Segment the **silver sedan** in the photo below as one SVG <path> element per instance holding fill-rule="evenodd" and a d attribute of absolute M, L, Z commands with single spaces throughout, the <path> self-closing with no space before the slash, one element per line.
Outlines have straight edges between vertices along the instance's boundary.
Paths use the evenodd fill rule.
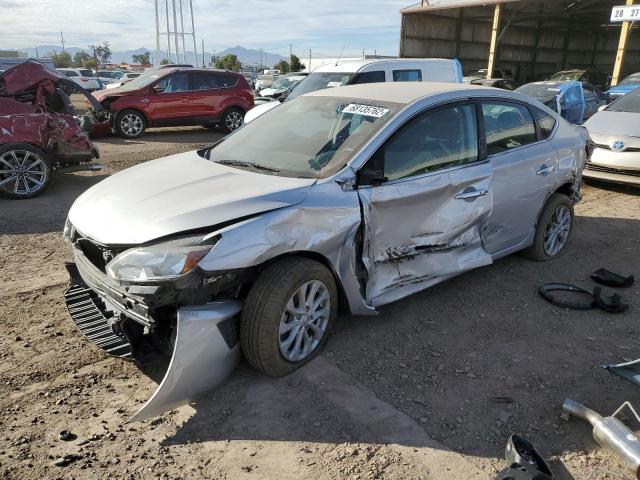
<path fill-rule="evenodd" d="M 273 377 L 289 374 L 317 355 L 326 341 L 339 312 L 373 316 L 379 307 L 520 250 L 537 261 L 553 260 L 565 252 L 573 227 L 573 206 L 580 198 L 581 173 L 588 155 L 586 129 L 571 125 L 542 104 L 520 94 L 497 89 L 438 83 L 390 83 L 350 86 L 314 92 L 281 105 L 211 147 L 142 164 L 108 178 L 81 195 L 71 209 L 64 235 L 72 245 L 75 263 L 68 266 L 73 282 L 65 297 L 73 320 L 89 338 L 113 355 L 132 359 L 151 345 L 174 349 L 170 366 L 160 387 L 135 418 L 148 418 L 189 399 L 220 382 L 232 370 L 241 352 L 257 370 Z"/>
<path fill-rule="evenodd" d="M 625 184 L 640 185 L 640 88 L 619 98 L 587 121 L 585 125 L 595 145 L 595 150 L 587 165 L 583 175 L 587 178 Z"/>

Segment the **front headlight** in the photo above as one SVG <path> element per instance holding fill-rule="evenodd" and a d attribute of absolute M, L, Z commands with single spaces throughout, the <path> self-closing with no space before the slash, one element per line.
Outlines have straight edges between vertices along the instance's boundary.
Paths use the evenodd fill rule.
<path fill-rule="evenodd" d="M 107 266 L 107 274 L 115 280 L 129 282 L 152 282 L 172 280 L 178 278 L 194 269 L 201 260 L 208 254 L 221 237 L 217 236 L 204 240 L 201 236 L 180 239 L 145 247 L 139 247 L 128 250 L 115 257 Z"/>

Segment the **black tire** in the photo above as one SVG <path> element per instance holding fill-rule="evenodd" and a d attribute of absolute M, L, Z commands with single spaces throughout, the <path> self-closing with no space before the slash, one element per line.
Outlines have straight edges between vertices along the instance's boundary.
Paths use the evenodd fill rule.
<path fill-rule="evenodd" d="M 53 164 L 47 154 L 41 150 L 29 144 L 17 143 L 0 146 L 0 193 L 14 199 L 25 199 L 32 198 L 40 194 L 49 186 L 53 173 Z M 25 170 L 31 165 L 32 170 Z"/>
<path fill-rule="evenodd" d="M 222 127 L 227 133 L 231 133 L 241 127 L 244 122 L 244 118 L 245 114 L 240 108 L 235 107 L 231 107 L 224 112 L 221 118 L 220 123 Z M 239 123 L 237 122 L 240 117 Z"/>
<path fill-rule="evenodd" d="M 280 260 L 264 270 L 249 292 L 243 309 L 240 327 L 240 338 L 242 350 L 249 363 L 258 371 L 269 376 L 278 377 L 289 374 L 308 362 L 321 351 L 330 335 L 333 322 L 337 315 L 338 296 L 335 281 L 331 272 L 320 263 L 309 259 L 296 257 Z M 317 346 L 307 357 L 298 361 L 291 361 L 285 358 L 281 352 L 279 343 L 281 339 L 280 328 L 286 305 L 290 298 L 306 283 L 315 280 L 322 282 L 327 288 L 329 296 L 329 318 L 324 333 Z"/>
<path fill-rule="evenodd" d="M 124 138 L 129 139 L 139 138 L 143 134 L 147 127 L 147 121 L 145 115 L 139 111 L 134 109 L 127 109 L 118 113 L 115 122 L 115 129 L 118 135 Z"/>
<path fill-rule="evenodd" d="M 570 240 L 571 233 L 573 232 L 574 214 L 574 207 L 569 197 L 563 194 L 555 193 L 549 199 L 543 208 L 538 221 L 533 244 L 527 249 L 523 251 L 524 256 L 532 260 L 539 261 L 547 261 L 552 260 L 561 256 L 565 253 Z M 548 252 L 545 248 L 545 239 L 550 222 L 554 219 L 555 213 L 564 208 L 568 209 L 570 221 L 568 233 L 562 247 L 558 252 L 552 253 Z"/>

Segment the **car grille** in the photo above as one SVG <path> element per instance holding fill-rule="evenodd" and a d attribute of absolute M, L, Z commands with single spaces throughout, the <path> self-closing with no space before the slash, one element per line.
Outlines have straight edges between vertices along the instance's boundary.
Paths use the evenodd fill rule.
<path fill-rule="evenodd" d="M 621 153 L 632 152 L 640 152 L 640 148 L 627 148 L 623 150 L 618 151 L 611 148 L 610 145 L 602 144 L 596 144 L 597 147 L 603 149 L 614 151 Z"/>
<path fill-rule="evenodd" d="M 588 170 L 607 173 L 622 175 L 627 175 L 631 176 L 640 177 L 640 170 L 631 170 L 617 169 L 600 165 L 593 164 L 589 162 L 586 166 L 587 171 Z"/>
<path fill-rule="evenodd" d="M 127 249 L 125 248 L 113 248 L 104 246 L 96 243 L 86 238 L 79 238 L 75 243 L 76 248 L 79 248 L 90 262 L 97 268 L 104 273 L 106 273 L 106 265 L 116 256 Z"/>

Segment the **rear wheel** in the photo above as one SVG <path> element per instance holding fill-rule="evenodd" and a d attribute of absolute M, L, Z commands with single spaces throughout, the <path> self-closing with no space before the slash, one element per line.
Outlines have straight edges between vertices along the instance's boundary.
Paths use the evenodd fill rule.
<path fill-rule="evenodd" d="M 121 112 L 116 116 L 115 126 L 116 132 L 122 137 L 131 139 L 140 137 L 143 134 L 147 127 L 147 122 L 145 117 L 140 111 L 129 109 Z"/>
<path fill-rule="evenodd" d="M 221 119 L 221 124 L 225 131 L 230 133 L 236 130 L 242 126 L 244 121 L 244 113 L 240 109 L 236 108 L 231 108 L 225 111 Z"/>
<path fill-rule="evenodd" d="M 14 144 L 0 147 L 0 193 L 15 199 L 23 199 L 35 197 L 44 191 L 50 183 L 52 175 L 52 163 L 43 151 L 28 144 Z"/>
<path fill-rule="evenodd" d="M 290 258 L 279 261 L 265 270 L 253 286 L 246 300 L 242 315 L 240 330 L 241 345 L 246 358 L 257 370 L 267 375 L 277 377 L 291 373 L 317 355 L 326 342 L 333 322 L 337 314 L 337 293 L 335 281 L 330 271 L 320 263 L 306 258 Z"/>
<path fill-rule="evenodd" d="M 563 194 L 556 193 L 550 197 L 543 209 L 538 222 L 533 245 L 523 252 L 528 258 L 538 261 L 546 261 L 554 259 L 562 255 L 566 250 L 573 227 L 574 211 L 573 204 L 569 198 Z"/>

